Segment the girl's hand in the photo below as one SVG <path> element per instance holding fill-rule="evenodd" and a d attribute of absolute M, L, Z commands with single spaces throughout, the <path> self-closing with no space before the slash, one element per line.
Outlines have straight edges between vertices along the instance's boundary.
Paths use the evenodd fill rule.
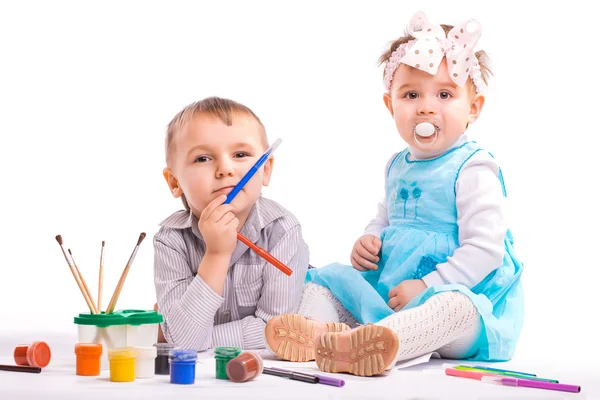
<path fill-rule="evenodd" d="M 422 280 L 418 279 L 419 280 L 406 280 L 402 282 L 391 290 L 388 295 L 390 299 L 388 303 L 389 307 L 395 311 L 399 311 L 418 295 L 427 288 L 426 284 Z"/>
<path fill-rule="evenodd" d="M 380 238 L 371 234 L 367 234 L 360 237 L 355 243 L 351 255 L 351 263 L 354 268 L 360 271 L 375 270 L 379 267 L 375 264 L 380 261 L 378 255 L 382 245 Z"/>

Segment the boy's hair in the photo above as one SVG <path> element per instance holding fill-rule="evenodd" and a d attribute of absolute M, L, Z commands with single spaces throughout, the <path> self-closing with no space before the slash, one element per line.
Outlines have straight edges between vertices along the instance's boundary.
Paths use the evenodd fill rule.
<path fill-rule="evenodd" d="M 405 35 L 392 42 L 388 49 L 381 55 L 378 61 L 378 65 L 382 65 L 388 61 L 394 51 L 401 45 L 415 39 L 414 37 L 405 31 Z M 476 52 L 475 55 L 480 65 L 481 75 L 484 82 L 487 85 L 489 81 L 490 75 L 493 75 L 490 64 L 490 60 L 486 53 L 482 50 Z M 467 87 L 471 93 L 475 93 L 475 86 L 470 77 L 467 81 Z M 441 26 L 446 35 L 453 29 L 453 25 L 446 25 L 442 24 Z M 385 77 L 385 70 L 384 75 Z"/>
<path fill-rule="evenodd" d="M 266 151 L 268 147 L 268 142 L 264 126 L 260 120 L 252 110 L 244 105 L 229 99 L 216 97 L 209 97 L 202 100 L 189 104 L 174 117 L 168 125 L 165 143 L 165 150 L 167 167 L 171 164 L 172 156 L 175 145 L 174 139 L 177 134 L 186 128 L 187 124 L 195 117 L 202 114 L 210 115 L 218 119 L 228 126 L 232 126 L 234 115 L 241 115 L 249 116 L 257 121 L 260 127 L 263 145 Z M 182 201 L 186 210 L 190 210 L 185 195 L 181 195 Z"/>

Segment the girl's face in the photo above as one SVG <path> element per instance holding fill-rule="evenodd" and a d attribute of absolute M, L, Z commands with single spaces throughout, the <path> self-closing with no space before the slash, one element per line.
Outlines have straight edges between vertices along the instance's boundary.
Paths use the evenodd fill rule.
<path fill-rule="evenodd" d="M 473 123 L 479 115 L 484 102 L 484 96 L 477 94 L 471 93 L 467 87 L 459 87 L 450 79 L 446 59 L 443 59 L 435 76 L 407 65 L 402 64 L 396 69 L 389 94 L 384 94 L 384 103 L 394 118 L 397 129 L 402 138 L 411 148 L 418 149 L 420 153 L 428 157 L 434 157 L 444 152 L 451 147 L 464 132 L 468 123 Z M 416 135 L 415 127 L 422 122 L 430 122 L 435 128 L 434 134 L 428 137 Z"/>

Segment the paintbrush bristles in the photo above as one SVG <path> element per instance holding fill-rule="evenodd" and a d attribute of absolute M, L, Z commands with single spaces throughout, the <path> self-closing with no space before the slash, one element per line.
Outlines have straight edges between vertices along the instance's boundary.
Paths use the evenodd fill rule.
<path fill-rule="evenodd" d="M 60 234 L 55 237 L 55 238 L 59 244 L 60 245 L 62 246 L 63 242 L 62 236 Z"/>
<path fill-rule="evenodd" d="M 137 244 L 137 246 L 139 246 L 146 236 L 146 233 L 142 232 L 139 237 Z"/>

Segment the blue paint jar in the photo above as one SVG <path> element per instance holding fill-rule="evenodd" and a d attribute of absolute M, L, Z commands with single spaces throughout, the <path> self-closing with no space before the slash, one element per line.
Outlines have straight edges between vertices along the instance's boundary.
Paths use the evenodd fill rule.
<path fill-rule="evenodd" d="M 169 353 L 170 373 L 170 382 L 174 384 L 193 384 L 195 381 L 195 370 L 197 358 L 197 354 L 196 350 L 190 349 L 174 349 Z"/>

